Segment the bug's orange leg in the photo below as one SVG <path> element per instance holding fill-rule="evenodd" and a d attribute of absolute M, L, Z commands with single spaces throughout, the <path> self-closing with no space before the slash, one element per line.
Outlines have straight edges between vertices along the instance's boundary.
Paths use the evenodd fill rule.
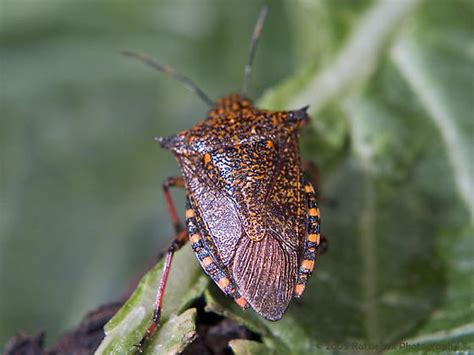
<path fill-rule="evenodd" d="M 177 234 L 176 238 L 168 248 L 159 287 L 156 295 L 152 320 L 140 342 L 135 345 L 138 352 L 142 353 L 146 342 L 153 334 L 159 324 L 161 313 L 163 298 L 167 283 L 174 252 L 180 249 L 187 242 L 187 232 L 182 227 L 174 205 L 174 203 L 169 190 L 170 187 L 184 187 L 184 182 L 182 177 L 171 177 L 166 180 L 163 185 L 164 195 L 168 210 Z"/>

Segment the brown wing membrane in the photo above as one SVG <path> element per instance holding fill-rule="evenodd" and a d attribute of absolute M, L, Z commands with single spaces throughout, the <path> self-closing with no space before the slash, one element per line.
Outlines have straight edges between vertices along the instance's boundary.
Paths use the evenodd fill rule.
<path fill-rule="evenodd" d="M 269 320 L 279 320 L 283 315 L 292 297 L 295 273 L 297 267 L 298 257 L 296 251 L 285 250 L 279 242 L 271 234 L 267 234 L 261 241 L 253 241 L 248 238 L 243 238 L 239 245 L 234 259 L 233 270 L 233 277 L 241 294 L 261 316 Z"/>

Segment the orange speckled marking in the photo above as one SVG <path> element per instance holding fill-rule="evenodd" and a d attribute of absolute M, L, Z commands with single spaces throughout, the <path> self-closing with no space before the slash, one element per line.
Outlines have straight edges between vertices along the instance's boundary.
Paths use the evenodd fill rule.
<path fill-rule="evenodd" d="M 304 269 L 310 270 L 313 270 L 314 266 L 314 260 L 304 259 L 301 265 Z"/>
<path fill-rule="evenodd" d="M 202 260 L 203 265 L 206 267 L 212 264 L 213 262 L 212 258 L 208 256 L 206 257 Z"/>
<path fill-rule="evenodd" d="M 309 211 L 309 215 L 312 216 L 320 217 L 319 216 L 319 210 L 316 208 L 311 208 Z"/>
<path fill-rule="evenodd" d="M 230 283 L 230 280 L 226 277 L 221 278 L 218 282 L 218 284 L 221 289 L 225 289 Z"/>
<path fill-rule="evenodd" d="M 296 284 L 294 290 L 294 292 L 297 297 L 301 296 L 305 289 L 305 284 Z"/>
<path fill-rule="evenodd" d="M 309 234 L 307 238 L 308 241 L 311 242 L 319 244 L 320 236 L 319 234 Z"/>
<path fill-rule="evenodd" d="M 187 219 L 194 217 L 195 217 L 195 213 L 194 213 L 193 209 L 187 209 L 185 213 L 186 220 Z"/>
<path fill-rule="evenodd" d="M 266 146 L 267 144 L 267 147 L 272 149 L 276 147 L 275 146 L 272 140 L 268 140 Z"/>
<path fill-rule="evenodd" d="M 190 239 L 192 243 L 196 243 L 196 242 L 200 241 L 201 237 L 201 235 L 196 233 L 197 234 L 193 234 L 190 238 Z"/>
<path fill-rule="evenodd" d="M 233 186 L 237 186 L 241 184 L 243 182 L 239 179 L 237 179 L 230 184 Z"/>
<path fill-rule="evenodd" d="M 305 192 L 308 193 L 313 193 L 314 191 L 313 187 L 310 185 L 305 185 Z"/>
<path fill-rule="evenodd" d="M 211 157 L 209 153 L 206 153 L 204 156 L 203 161 L 204 159 L 204 164 L 206 165 L 211 161 Z"/>
<path fill-rule="evenodd" d="M 248 307 L 248 302 L 242 297 L 238 297 L 234 299 L 237 304 L 242 308 L 244 309 Z"/>

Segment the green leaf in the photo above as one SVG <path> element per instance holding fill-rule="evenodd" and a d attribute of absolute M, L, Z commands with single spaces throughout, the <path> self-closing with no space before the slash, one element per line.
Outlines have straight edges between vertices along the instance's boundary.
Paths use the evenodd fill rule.
<path fill-rule="evenodd" d="M 186 346 L 193 342 L 197 336 L 195 323 L 196 317 L 196 309 L 192 308 L 187 310 L 178 316 L 174 315 L 167 321 L 149 346 L 148 352 L 155 354 L 180 354 L 186 347 Z"/>
<path fill-rule="evenodd" d="M 265 346 L 258 342 L 254 341 L 244 340 L 239 339 L 235 340 L 231 340 L 229 343 L 230 348 L 233 350 L 234 354 L 239 355 L 243 355 L 260 354 L 264 355 L 269 354 L 273 354 L 273 352 L 269 351 Z"/>
<path fill-rule="evenodd" d="M 203 274 L 190 248 L 183 248 L 175 254 L 163 303 L 163 310 L 160 325 L 147 348 L 147 353 L 178 353 L 183 350 L 186 345 L 193 341 L 196 335 L 195 328 L 195 321 L 196 313 L 195 309 L 184 311 L 195 298 L 202 294 L 209 280 Z M 155 295 L 161 278 L 164 258 L 150 271 L 144 276 L 134 293 L 113 318 L 107 324 L 105 328 L 106 335 L 96 354 L 107 354 L 111 353 L 124 354 L 134 354 L 134 347 L 140 340 L 151 321 Z"/>

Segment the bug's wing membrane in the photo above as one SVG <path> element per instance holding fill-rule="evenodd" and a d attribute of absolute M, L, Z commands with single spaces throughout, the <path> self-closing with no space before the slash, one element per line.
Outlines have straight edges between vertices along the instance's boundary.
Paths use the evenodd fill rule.
<path fill-rule="evenodd" d="M 243 238 L 239 245 L 234 259 L 233 270 L 233 277 L 241 294 L 261 316 L 269 320 L 279 320 L 285 312 L 292 297 L 295 272 L 298 258 L 295 250 L 289 250 L 283 246 L 271 235 L 268 235 L 260 241 L 256 242 L 248 238 Z"/>

